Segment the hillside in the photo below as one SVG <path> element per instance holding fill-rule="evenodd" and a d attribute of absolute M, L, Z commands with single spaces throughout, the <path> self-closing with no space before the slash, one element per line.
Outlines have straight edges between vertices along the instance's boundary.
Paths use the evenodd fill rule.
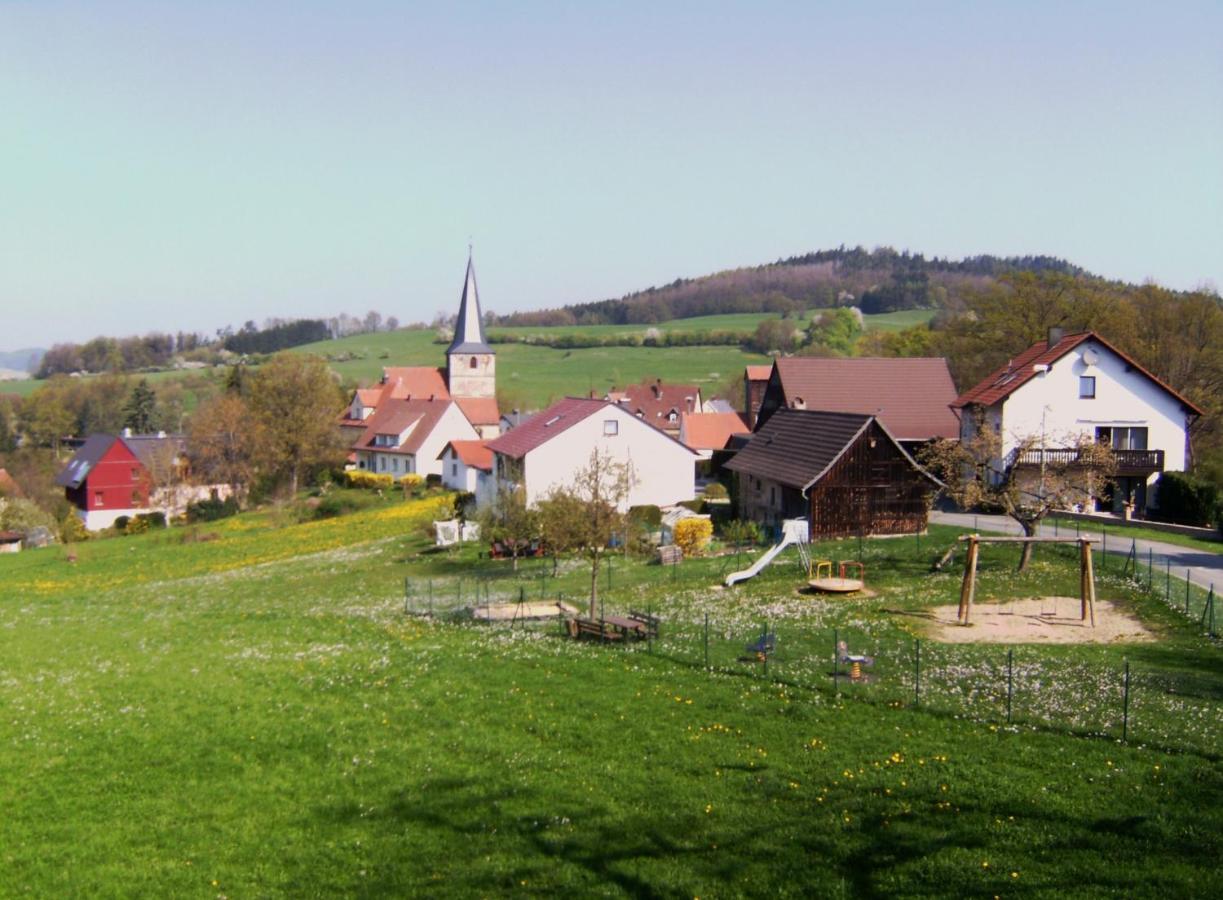
<path fill-rule="evenodd" d="M 662 287 L 652 287 L 615 299 L 568 305 L 556 309 L 509 314 L 498 319 L 497 324 L 517 326 L 562 325 L 650 324 L 670 320 L 731 313 L 780 313 L 813 308 L 824 309 L 840 305 L 858 305 L 865 313 L 883 313 L 901 310 L 936 309 L 956 304 L 968 293 L 987 287 L 999 276 L 1017 272 L 1052 272 L 1076 276 L 1095 277 L 1069 262 L 1050 256 L 1000 257 L 985 255 L 955 261 L 897 251 L 888 247 L 872 249 L 842 247 L 779 260 L 774 263 L 728 270 L 696 278 L 678 279 Z"/>
<path fill-rule="evenodd" d="M 10 351 L 0 351 L 0 369 L 7 369 L 19 372 L 30 372 L 36 369 L 46 351 L 42 348 L 26 348 Z"/>

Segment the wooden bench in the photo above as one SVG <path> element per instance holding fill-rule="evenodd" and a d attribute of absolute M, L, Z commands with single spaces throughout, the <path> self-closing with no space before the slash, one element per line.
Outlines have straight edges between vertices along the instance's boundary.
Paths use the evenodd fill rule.
<path fill-rule="evenodd" d="M 658 617 L 648 613 L 644 613 L 630 609 L 628 614 L 628 618 L 639 622 L 643 625 L 646 635 L 655 639 L 659 637 L 660 629 L 660 620 Z"/>
<path fill-rule="evenodd" d="M 624 632 L 610 623 L 600 620 L 594 620 L 582 618 L 569 618 L 567 622 L 568 633 L 572 638 L 579 639 L 586 637 L 609 641 L 619 641 L 624 639 Z"/>

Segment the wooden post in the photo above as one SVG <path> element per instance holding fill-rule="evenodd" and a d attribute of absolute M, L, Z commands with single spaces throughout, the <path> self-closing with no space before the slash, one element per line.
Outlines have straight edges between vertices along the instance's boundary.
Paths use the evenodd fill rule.
<path fill-rule="evenodd" d="M 969 544 L 965 567 L 965 573 L 962 585 L 961 596 L 958 617 L 960 624 L 965 625 L 969 624 L 970 610 L 975 594 L 975 585 L 979 548 L 979 539 L 976 534 L 969 537 Z"/>
<path fill-rule="evenodd" d="M 1095 591 L 1092 546 L 1090 541 L 1084 541 L 1082 545 L 1083 551 L 1085 589 L 1082 601 L 1081 620 L 1090 619 L 1091 627 L 1095 627 L 1094 613 Z"/>

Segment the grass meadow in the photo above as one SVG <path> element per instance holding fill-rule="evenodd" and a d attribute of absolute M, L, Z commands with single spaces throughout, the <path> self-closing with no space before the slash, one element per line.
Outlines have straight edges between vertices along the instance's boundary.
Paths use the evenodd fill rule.
<path fill-rule="evenodd" d="M 183 897 L 550 894 L 624 896 L 1207 896 L 1220 893 L 1223 767 L 1219 752 L 1223 676 L 1218 647 L 1173 608 L 1105 570 L 1099 593 L 1139 614 L 1160 640 L 1145 645 L 1016 647 L 1015 721 L 1008 726 L 999 700 L 1001 646 L 923 646 L 920 704 L 915 704 L 911 653 L 929 606 L 954 601 L 958 574 L 929 575 L 929 561 L 955 537 L 945 529 L 919 539 L 843 542 L 816 552 L 865 560 L 874 600 L 821 600 L 796 594 L 800 571 L 784 558 L 736 591 L 715 588 L 734 557 L 690 560 L 674 571 L 618 558 L 600 580 L 608 610 L 647 606 L 664 617 L 662 640 L 626 648 L 561 640 L 551 621 L 534 627 L 484 626 L 442 611 L 479 597 L 580 596 L 589 575 L 579 562 L 509 564 L 476 559 L 477 548 L 434 552 L 420 527 L 444 511 L 446 498 L 385 503 L 343 518 L 297 523 L 290 510 L 251 513 L 222 523 L 78 545 L 74 564 L 60 547 L 0 559 L 0 894 Z M 1073 594 L 1074 560 L 1041 547 L 1030 572 L 1016 578 L 1010 551 L 988 548 L 982 561 L 982 595 Z M 832 632 L 876 657 L 871 684 L 831 684 Z M 1136 675 L 1129 742 L 1119 741 L 1118 678 L 1125 659 Z M 739 661 L 745 643 L 764 626 L 779 636 L 771 668 Z M 405 614 L 415 608 L 431 596 L 437 616 Z M 707 616 L 712 670 L 704 668 Z"/>

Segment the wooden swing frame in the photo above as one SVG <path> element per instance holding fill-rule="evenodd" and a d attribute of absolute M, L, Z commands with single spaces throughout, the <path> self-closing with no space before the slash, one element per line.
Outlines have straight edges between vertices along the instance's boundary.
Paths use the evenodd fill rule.
<path fill-rule="evenodd" d="M 1095 584 L 1092 551 L 1093 540 L 1080 537 L 1038 537 L 982 536 L 975 534 L 961 536 L 958 541 L 967 542 L 968 547 L 957 618 L 959 624 L 966 627 L 969 623 L 971 608 L 975 598 L 977 568 L 980 544 L 1011 543 L 1025 544 L 1044 543 L 1078 544 L 1080 548 L 1080 587 L 1081 621 L 1090 621 L 1091 627 L 1095 627 L 1094 607 L 1095 599 Z"/>

